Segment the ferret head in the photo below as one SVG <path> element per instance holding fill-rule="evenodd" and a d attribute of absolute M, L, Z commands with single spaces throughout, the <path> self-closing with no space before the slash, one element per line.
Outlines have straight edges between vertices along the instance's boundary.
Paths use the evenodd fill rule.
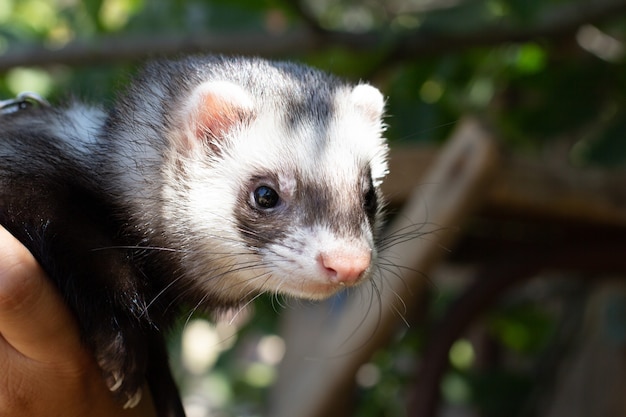
<path fill-rule="evenodd" d="M 376 241 L 380 224 L 381 196 L 379 187 L 387 171 L 387 147 L 382 137 L 384 100 L 380 92 L 368 84 L 348 85 L 318 71 L 292 64 L 242 60 L 235 67 L 216 70 L 214 64 L 205 67 L 196 63 L 198 77 L 180 95 L 184 98 L 169 117 L 172 121 L 166 136 L 169 149 L 165 166 L 166 185 L 162 191 L 163 215 L 177 246 L 183 247 L 182 267 L 195 286 L 226 301 L 239 301 L 260 292 L 278 293 L 313 299 L 324 298 L 343 288 L 355 285 L 371 276 L 376 254 Z"/>

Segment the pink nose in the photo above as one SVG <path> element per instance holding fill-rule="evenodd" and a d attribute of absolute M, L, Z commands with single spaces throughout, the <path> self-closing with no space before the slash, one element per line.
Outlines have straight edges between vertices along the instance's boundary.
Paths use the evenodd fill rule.
<path fill-rule="evenodd" d="M 319 262 L 328 274 L 330 280 L 333 282 L 349 285 L 355 284 L 361 277 L 365 271 L 369 268 L 371 260 L 371 255 L 369 251 L 357 251 L 336 250 L 328 252 L 324 252 L 319 255 Z"/>

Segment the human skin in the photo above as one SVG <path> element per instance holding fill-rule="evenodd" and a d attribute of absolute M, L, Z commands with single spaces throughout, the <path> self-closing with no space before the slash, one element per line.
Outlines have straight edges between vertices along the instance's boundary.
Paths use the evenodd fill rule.
<path fill-rule="evenodd" d="M 150 398 L 147 394 L 138 406 L 130 410 L 124 410 L 114 399 L 104 382 L 94 358 L 81 342 L 76 321 L 53 285 L 28 250 L 2 227 L 0 227 L 0 417 L 18 416 L 23 417 L 108 417 L 112 416 L 131 417 L 150 417 L 156 415 Z"/>

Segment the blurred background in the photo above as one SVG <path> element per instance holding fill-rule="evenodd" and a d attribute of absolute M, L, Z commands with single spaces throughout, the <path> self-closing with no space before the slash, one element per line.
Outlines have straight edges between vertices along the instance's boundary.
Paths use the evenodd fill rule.
<path fill-rule="evenodd" d="M 244 54 L 301 61 L 355 81 L 368 80 L 387 95 L 387 135 L 392 145 L 392 173 L 386 186 L 392 216 L 399 211 L 414 189 L 425 185 L 423 178 L 455 135 L 464 135 L 460 121 L 473 116 L 492 151 L 483 180 L 451 220 L 440 228 L 453 232 L 441 243 L 428 233 L 418 239 L 439 244 L 435 260 L 411 279 L 400 274 L 386 279 L 410 282 L 411 289 L 395 312 L 398 322 L 365 360 L 354 367 L 324 411 L 285 413 L 278 404 L 299 400 L 291 390 L 305 370 L 326 360 L 308 361 L 292 346 L 307 335 L 311 340 L 327 338 L 323 326 L 314 330 L 298 322 L 299 310 L 314 310 L 327 318 L 341 309 L 342 297 L 320 307 L 292 300 L 264 299 L 215 323 L 198 314 L 182 318 L 171 340 L 174 368 L 183 390 L 189 417 L 230 416 L 472 416 L 626 416 L 626 0 L 172 0 L 1 0 L 0 5 L 0 99 L 9 98 L 23 91 L 35 91 L 57 104 L 71 96 L 109 106 L 144 59 L 193 53 Z M 387 308 L 376 297 L 362 296 L 374 318 Z M 327 402 L 312 383 L 304 394 L 318 403 Z"/>

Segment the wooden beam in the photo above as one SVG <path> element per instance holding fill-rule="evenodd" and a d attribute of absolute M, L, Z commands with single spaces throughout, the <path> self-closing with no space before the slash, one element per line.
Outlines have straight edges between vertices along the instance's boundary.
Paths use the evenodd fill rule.
<path fill-rule="evenodd" d="M 500 171 L 488 188 L 483 208 L 486 213 L 507 213 L 511 216 L 583 223 L 587 224 L 626 227 L 626 169 L 612 170 L 596 168 L 578 169 L 561 162 L 514 156 L 508 156 L 502 160 Z M 426 169 L 437 154 L 437 149 L 430 147 L 400 147 L 392 149 L 390 160 L 390 174 L 383 186 L 391 206 L 396 207 L 400 206 L 416 188 L 426 188 L 431 186 L 424 179 Z"/>

